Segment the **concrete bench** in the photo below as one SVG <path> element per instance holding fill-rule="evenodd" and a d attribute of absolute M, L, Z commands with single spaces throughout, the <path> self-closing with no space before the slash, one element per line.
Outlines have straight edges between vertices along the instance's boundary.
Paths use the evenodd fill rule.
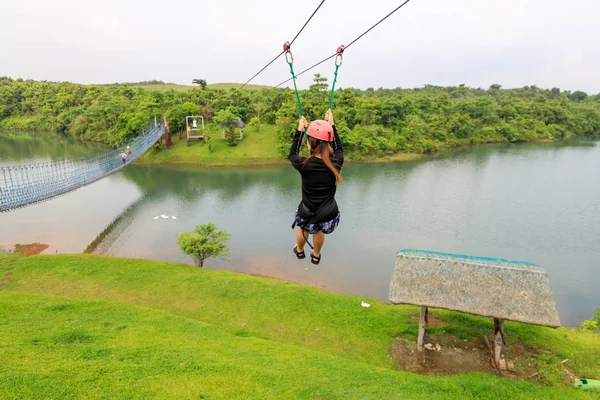
<path fill-rule="evenodd" d="M 560 327 L 560 322 L 546 270 L 537 265 L 525 262 L 407 249 L 397 253 L 395 270 L 390 284 L 389 301 L 394 304 L 413 304 L 421 307 L 417 344 L 418 350 L 422 351 L 427 325 L 428 307 L 441 308 L 494 318 L 494 335 L 493 344 L 495 365 L 499 363 L 503 343 L 505 345 L 504 320 L 509 320 L 550 327 Z"/>

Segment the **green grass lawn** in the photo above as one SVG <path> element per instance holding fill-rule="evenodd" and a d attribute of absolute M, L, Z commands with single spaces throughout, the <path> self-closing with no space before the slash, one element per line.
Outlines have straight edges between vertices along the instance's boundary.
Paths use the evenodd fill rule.
<path fill-rule="evenodd" d="M 0 278 L 4 283 L 0 293 L 0 398 L 274 398 L 380 399 L 395 398 L 500 398 L 555 399 L 598 398 L 595 394 L 577 391 L 556 379 L 548 379 L 544 385 L 480 374 L 440 377 L 398 372 L 387 352 L 397 336 L 413 342 L 417 331 L 417 307 L 388 305 L 378 301 L 331 293 L 292 283 L 229 272 L 194 268 L 187 265 L 84 255 L 21 257 L 0 255 Z M 600 337 L 594 333 L 562 328 L 556 330 L 507 322 L 506 330 L 510 342 L 548 351 L 534 361 L 543 370 L 553 371 L 551 365 L 568 357 L 571 368 L 578 376 L 600 378 Z M 436 316 L 450 324 L 432 329 L 432 334 L 444 332 L 466 339 L 490 333 L 492 326 L 489 320 L 451 312 L 437 311 Z M 372 303 L 372 308 L 361 308 L 361 299 Z"/>
<path fill-rule="evenodd" d="M 213 152 L 209 151 L 208 146 L 198 139 L 192 139 L 191 146 L 187 147 L 185 132 L 179 140 L 179 134 L 172 134 L 173 147 L 169 150 L 165 149 L 157 153 L 151 150 L 135 162 L 149 164 L 192 165 L 223 166 L 256 165 L 281 165 L 289 162 L 278 154 L 277 146 L 276 127 L 271 125 L 263 125 L 260 132 L 249 128 L 244 130 L 244 135 L 242 140 L 237 141 L 237 145 L 232 147 L 228 145 L 226 140 L 221 139 L 221 132 L 214 128 L 206 132 L 212 139 Z"/>
<path fill-rule="evenodd" d="M 189 85 L 167 84 L 150 84 L 146 85 L 135 85 L 131 87 L 137 87 L 148 90 L 155 90 L 163 92 L 167 91 L 172 90 L 180 92 L 185 92 L 200 87 L 197 85 Z M 240 83 L 216 83 L 214 84 L 208 84 L 207 88 L 218 90 L 228 90 L 232 88 L 236 89 L 243 85 Z M 256 90 L 267 89 L 271 88 L 270 86 L 249 84 L 244 87 L 245 90 Z"/>

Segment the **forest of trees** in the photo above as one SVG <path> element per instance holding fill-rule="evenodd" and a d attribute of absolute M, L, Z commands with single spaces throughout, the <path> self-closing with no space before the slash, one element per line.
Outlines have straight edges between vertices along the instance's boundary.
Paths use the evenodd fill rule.
<path fill-rule="evenodd" d="M 600 95 L 590 96 L 580 91 L 573 92 L 529 86 L 517 89 L 504 89 L 498 84 L 486 89 L 464 87 L 443 87 L 427 85 L 417 89 L 341 89 L 336 91 L 334 106 L 336 123 L 345 146 L 356 160 L 366 156 L 380 156 L 402 152 L 430 152 L 459 145 L 492 142 L 510 142 L 567 138 L 572 136 L 600 134 Z M 202 115 L 209 121 L 225 114 L 239 117 L 246 122 L 277 124 L 282 154 L 288 143 L 299 116 L 293 91 L 286 89 L 251 91 L 196 89 L 186 92 L 145 90 L 127 85 L 83 85 L 64 82 L 54 83 L 0 77 L 0 129 L 41 130 L 66 132 L 80 138 L 112 144 L 121 143 L 136 133 L 154 117 L 166 116 L 173 131 L 183 129 L 186 115 Z M 325 78 L 315 74 L 313 85 L 300 93 L 305 113 L 309 120 L 323 118 L 328 105 L 328 84 Z"/>

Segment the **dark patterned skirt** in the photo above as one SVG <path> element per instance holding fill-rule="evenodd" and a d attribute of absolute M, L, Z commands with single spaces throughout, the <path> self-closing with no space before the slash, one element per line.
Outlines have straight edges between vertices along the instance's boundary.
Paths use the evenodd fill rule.
<path fill-rule="evenodd" d="M 334 219 L 329 221 L 321 223 L 311 224 L 307 224 L 301 228 L 312 234 L 322 231 L 325 234 L 329 234 L 333 232 L 339 224 L 341 215 L 339 211 L 337 215 Z M 304 225 L 304 221 L 298 214 L 298 210 L 295 213 L 295 219 L 296 225 Z"/>

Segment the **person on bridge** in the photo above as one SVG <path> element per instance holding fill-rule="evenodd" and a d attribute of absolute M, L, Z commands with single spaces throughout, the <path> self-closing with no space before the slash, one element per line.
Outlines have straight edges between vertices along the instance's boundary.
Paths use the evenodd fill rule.
<path fill-rule="evenodd" d="M 324 120 L 315 120 L 309 126 L 305 117 L 301 118 L 289 152 L 289 159 L 294 168 L 298 170 L 302 179 L 302 199 L 295 214 L 295 221 L 292 227 L 298 226 L 296 233 L 296 244 L 293 250 L 298 259 L 305 258 L 304 247 L 307 242 L 312 247 L 308 241 L 308 235 L 313 234 L 314 247 L 311 256 L 311 262 L 316 265 L 321 261 L 321 250 L 325 240 L 325 235 L 334 232 L 340 221 L 340 213 L 335 198 L 337 183 L 343 182 L 340 172 L 344 161 L 341 142 L 335 126 L 332 111 L 328 110 Z M 302 142 L 303 131 L 307 128 L 307 144 L 310 154 L 308 158 L 299 155 Z"/>
<path fill-rule="evenodd" d="M 132 152 L 131 151 L 130 146 L 127 146 L 127 155 L 130 156 Z"/>
<path fill-rule="evenodd" d="M 120 155 L 122 159 L 123 165 L 127 164 L 126 163 L 127 155 L 125 151 L 122 151 Z"/>

